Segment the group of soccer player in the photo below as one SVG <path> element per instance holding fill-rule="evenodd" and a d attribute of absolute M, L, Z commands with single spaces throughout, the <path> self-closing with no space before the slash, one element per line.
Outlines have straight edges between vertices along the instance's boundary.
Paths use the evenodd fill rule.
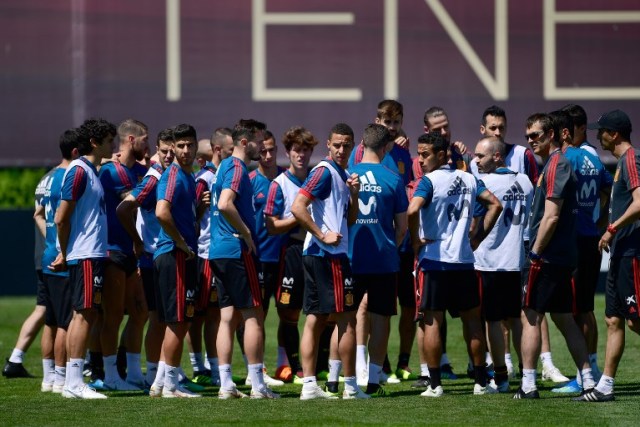
<path fill-rule="evenodd" d="M 357 147 L 353 128 L 342 122 L 331 127 L 326 141 L 328 156 L 310 170 L 309 162 L 319 140 L 302 126 L 289 128 L 280 139 L 290 165 L 277 166 L 278 142 L 263 122 L 242 119 L 232 128 L 218 128 L 209 141 L 199 141 L 194 127 L 185 123 L 159 132 L 154 156 L 149 159 L 148 127 L 138 120 L 126 119 L 118 127 L 102 119 L 90 119 L 60 136 L 61 163 L 47 176 L 46 189 L 34 216 L 45 239 L 42 267 L 46 326 L 42 341 L 44 379 L 40 389 L 70 398 L 103 399 L 103 390 L 136 391 L 146 389 L 151 397 L 196 398 L 203 384 L 217 386 L 219 399 L 281 397 L 271 389 L 290 381 L 302 385 L 300 399 L 338 399 L 339 381 L 344 381 L 343 400 L 385 396 L 384 383 L 410 379 L 426 398 L 443 396 L 442 378 L 455 378 L 446 353 L 447 313 L 462 320 L 474 395 L 505 393 L 516 374 L 510 354 L 510 336 L 519 360 L 521 383 L 513 398 L 539 398 L 536 385 L 538 357 L 543 362 L 542 378 L 567 383 L 553 391 L 579 393 L 577 401 L 613 401 L 613 381 L 624 346 L 624 324 L 639 333 L 638 302 L 640 291 L 640 157 L 630 144 L 630 118 L 620 110 L 607 112 L 588 128 L 597 129 L 601 145 L 619 160 L 613 178 L 586 139 L 587 119 L 584 109 L 574 103 L 554 112 L 533 114 L 525 121 L 527 147 L 506 143 L 506 111 L 494 105 L 484 110 L 473 157 L 462 142 L 452 142 L 447 113 L 434 106 L 424 114 L 424 133 L 416 140 L 416 153 L 402 127 L 404 110 L 396 100 L 380 101 L 374 122 L 365 127 Z M 597 324 L 593 311 L 602 249 L 610 252 L 611 260 L 606 286 L 607 351 L 602 375 L 597 366 Z M 546 312 L 563 334 L 578 371 L 574 382 L 563 376 L 551 361 Z M 279 320 L 277 368 L 272 379 L 264 368 L 265 318 L 273 295 Z M 231 367 L 236 336 L 246 363 L 248 395 L 237 389 Z M 391 319 L 400 304 L 398 369 L 391 371 L 387 354 Z M 185 340 L 189 347 L 194 381 L 189 380 L 180 366 Z M 415 338 L 420 359 L 420 375 L 412 373 L 408 361 Z M 18 377 L 23 365 L 9 359 L 2 374 Z M 92 379 L 88 385 L 83 380 L 87 351 Z M 141 345 L 145 344 L 146 374 L 141 373 Z M 298 329 L 301 311 L 306 315 L 300 337 Z M 113 155 L 113 141 L 117 136 L 120 149 Z M 125 313 L 129 316 L 122 335 L 120 329 Z M 534 153 L 543 161 L 539 172 Z"/>

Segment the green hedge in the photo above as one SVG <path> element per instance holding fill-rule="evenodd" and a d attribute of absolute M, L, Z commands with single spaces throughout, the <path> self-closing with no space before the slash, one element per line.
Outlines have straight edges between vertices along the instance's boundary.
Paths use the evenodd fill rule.
<path fill-rule="evenodd" d="M 26 208 L 33 209 L 34 205 L 34 194 L 37 184 L 42 177 L 48 170 L 48 168 L 0 168 L 0 209 L 7 209 Z"/>

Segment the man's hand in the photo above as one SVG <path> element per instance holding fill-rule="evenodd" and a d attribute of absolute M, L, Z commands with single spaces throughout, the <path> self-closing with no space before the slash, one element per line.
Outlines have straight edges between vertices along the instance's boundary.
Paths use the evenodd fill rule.
<path fill-rule="evenodd" d="M 333 246 L 337 246 L 339 245 L 341 241 L 343 236 L 339 233 L 332 231 L 328 231 L 323 235 L 322 240 L 322 242 L 328 245 Z"/>
<path fill-rule="evenodd" d="M 190 260 L 194 258 L 195 257 L 195 253 L 189 247 L 184 240 L 182 240 L 176 243 L 176 247 L 187 254 L 186 260 Z"/>
<path fill-rule="evenodd" d="M 601 254 L 603 250 L 609 253 L 610 249 L 610 245 L 613 238 L 613 234 L 608 231 L 606 231 L 601 238 L 598 244 L 598 249 Z"/>
<path fill-rule="evenodd" d="M 404 149 L 409 150 L 410 146 L 410 141 L 408 137 L 401 135 L 399 135 L 394 141 L 395 144 Z"/>
<path fill-rule="evenodd" d="M 66 259 L 59 253 L 55 260 L 48 266 L 48 269 L 54 272 L 60 272 L 67 271 L 68 267 L 66 261 Z"/>
<path fill-rule="evenodd" d="M 349 189 L 351 197 L 357 197 L 359 193 L 360 187 L 360 183 L 358 175 L 356 173 L 352 173 L 350 177 L 346 180 L 346 184 Z"/>

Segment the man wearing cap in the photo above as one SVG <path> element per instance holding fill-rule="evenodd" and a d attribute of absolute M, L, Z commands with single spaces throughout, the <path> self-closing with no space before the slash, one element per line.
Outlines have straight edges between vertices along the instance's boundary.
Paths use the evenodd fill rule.
<path fill-rule="evenodd" d="M 631 330 L 640 335 L 640 327 L 638 299 L 640 295 L 640 155 L 635 151 L 630 142 L 631 124 L 628 116 L 620 110 L 615 110 L 602 115 L 597 122 L 589 125 L 589 129 L 598 129 L 597 137 L 603 149 L 610 151 L 618 160 L 614 178 L 609 213 L 609 226 L 599 242 L 599 249 L 609 251 L 611 259 L 606 285 L 606 305 L 607 341 L 604 371 L 602 376 L 594 390 L 575 399 L 587 402 L 604 402 L 614 400 L 614 378 L 625 346 L 625 320 Z"/>

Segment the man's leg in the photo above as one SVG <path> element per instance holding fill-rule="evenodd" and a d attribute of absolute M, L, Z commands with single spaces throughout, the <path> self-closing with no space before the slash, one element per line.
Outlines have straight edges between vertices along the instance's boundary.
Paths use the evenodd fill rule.
<path fill-rule="evenodd" d="M 522 359 L 523 369 L 522 374 L 521 389 L 526 395 L 537 390 L 536 383 L 536 367 L 541 348 L 541 325 L 544 315 L 526 307 L 522 311 L 521 322 L 522 320 L 522 334 L 520 348 Z"/>

